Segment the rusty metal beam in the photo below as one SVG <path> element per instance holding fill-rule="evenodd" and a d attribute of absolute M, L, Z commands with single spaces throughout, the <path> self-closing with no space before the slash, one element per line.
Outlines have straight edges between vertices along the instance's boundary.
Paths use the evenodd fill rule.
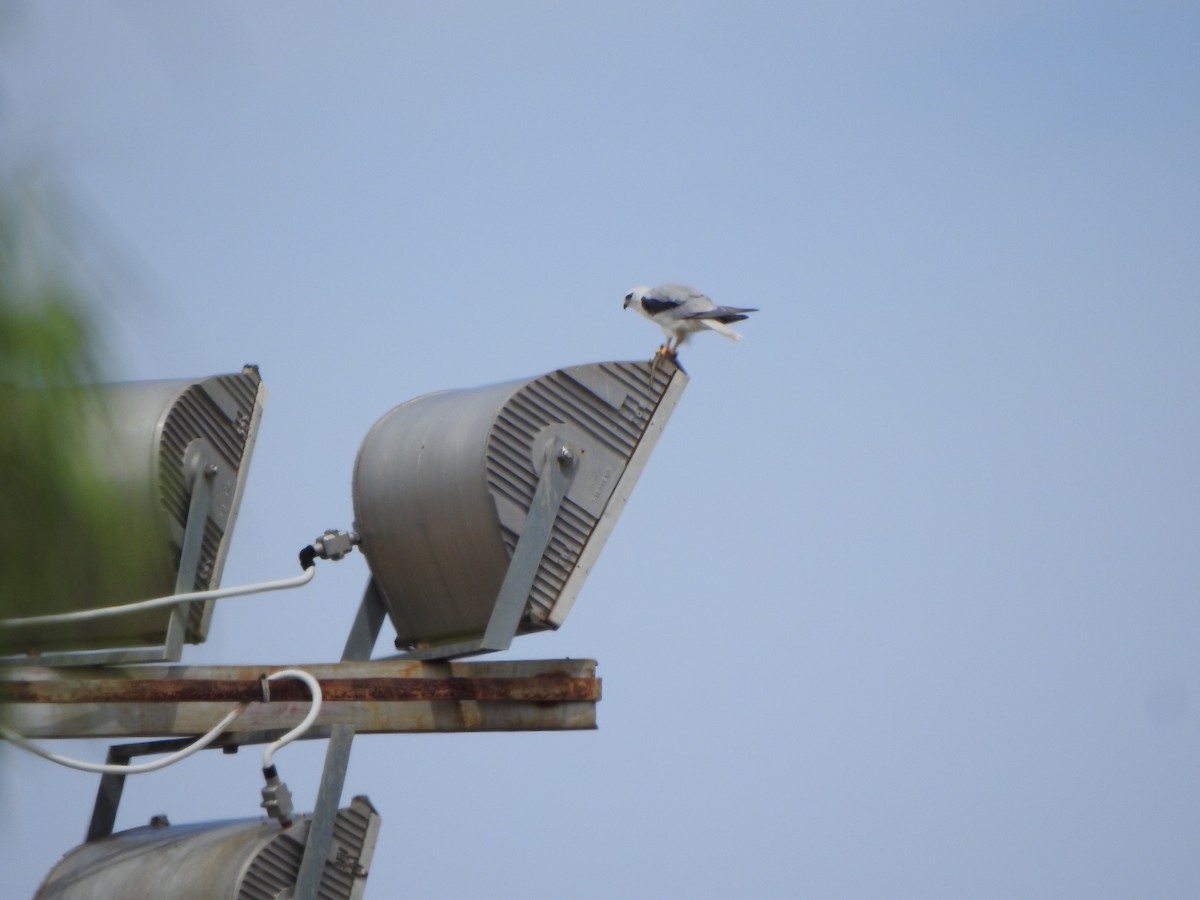
<path fill-rule="evenodd" d="M 599 700 L 599 685 L 595 678 L 572 678 L 557 672 L 525 678 L 464 677 L 452 678 L 389 678 L 385 677 L 329 678 L 319 680 L 325 702 L 351 701 L 393 701 L 446 700 L 562 702 Z M 46 681 L 0 682 L 0 702 L 36 704 L 89 703 L 249 702 L 263 701 L 264 690 L 258 681 L 222 679 L 175 679 L 143 680 L 81 679 L 77 681 Z M 297 681 L 269 684 L 269 701 L 305 701 L 309 695 L 306 687 Z"/>
<path fill-rule="evenodd" d="M 421 662 L 410 659 L 299 666 L 320 680 L 325 701 L 313 735 L 327 734 L 327 726 L 351 724 L 358 733 L 594 729 L 596 704 L 601 694 L 593 660 L 556 660 L 485 662 Z M 30 737 L 169 737 L 203 733 L 236 702 L 251 704 L 230 727 L 230 734 L 291 727 L 307 710 L 308 692 L 300 682 L 283 681 L 270 683 L 270 703 L 263 703 L 262 676 L 289 666 L 171 666 L 85 669 L 17 668 L 6 671 L 0 679 L 0 703 L 6 703 L 9 726 Z"/>

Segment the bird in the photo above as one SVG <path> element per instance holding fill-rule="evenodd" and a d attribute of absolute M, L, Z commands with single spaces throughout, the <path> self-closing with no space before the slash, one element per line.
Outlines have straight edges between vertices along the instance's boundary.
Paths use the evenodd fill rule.
<path fill-rule="evenodd" d="M 624 308 L 632 308 L 661 327 L 667 339 L 655 354 L 654 363 L 664 356 L 676 359 L 679 347 L 688 340 L 692 333 L 710 330 L 732 340 L 742 340 L 743 336 L 729 327 L 730 323 L 744 320 L 759 309 L 720 306 L 707 296 L 686 285 L 674 283 L 666 283 L 653 288 L 641 286 L 635 288 L 625 295 Z"/>

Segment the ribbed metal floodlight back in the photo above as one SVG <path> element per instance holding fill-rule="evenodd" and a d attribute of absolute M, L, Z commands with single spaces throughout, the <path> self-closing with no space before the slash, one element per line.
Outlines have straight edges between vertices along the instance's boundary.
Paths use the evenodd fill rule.
<path fill-rule="evenodd" d="M 239 373 L 194 379 L 106 385 L 99 389 L 102 413 L 88 435 L 80 435 L 95 456 L 100 472 L 118 488 L 122 518 L 129 528 L 131 565 L 124 570 L 121 584 L 86 584 L 80 596 L 38 598 L 38 609 L 18 609 L 21 615 L 47 614 L 114 606 L 154 597 L 219 587 L 266 393 L 257 369 L 249 365 Z M 0 653 L 45 655 L 63 651 L 112 652 L 176 642 L 199 643 L 205 640 L 210 624 L 212 600 L 83 622 L 6 628 L 0 635 Z"/>
<path fill-rule="evenodd" d="M 393 409 L 370 430 L 356 462 L 353 488 L 356 523 L 362 547 L 398 635 L 397 644 L 420 648 L 471 641 L 485 632 L 516 547 L 525 528 L 547 461 L 566 448 L 575 470 L 537 566 L 517 633 L 557 628 L 562 624 L 684 387 L 688 377 L 668 360 L 652 372 L 649 363 L 605 362 L 565 368 L 541 376 L 470 390 L 447 391 L 417 398 Z"/>
<path fill-rule="evenodd" d="M 82 845 L 67 854 L 48 875 L 34 900 L 92 900 L 96 898 L 157 897 L 187 900 L 218 897 L 233 900 L 270 900 L 289 895 L 296 882 L 312 820 L 302 815 L 286 830 L 272 820 L 254 819 L 181 825 L 143 826 Z M 318 884 L 318 895 L 325 900 L 362 900 L 381 820 L 367 798 L 358 796 L 335 816 L 332 846 Z"/>

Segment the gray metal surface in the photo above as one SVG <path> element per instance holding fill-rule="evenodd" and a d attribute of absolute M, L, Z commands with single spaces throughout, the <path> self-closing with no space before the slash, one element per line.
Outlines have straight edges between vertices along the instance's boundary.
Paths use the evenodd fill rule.
<path fill-rule="evenodd" d="M 556 514 L 519 621 L 519 633 L 560 626 L 688 380 L 683 372 L 667 360 L 653 374 L 648 363 L 595 363 L 559 370 L 542 376 L 476 389 L 433 394 L 400 405 L 378 421 L 364 441 L 354 471 L 355 527 L 397 633 L 398 647 L 477 646 L 489 623 L 514 552 L 527 525 L 544 461 L 565 441 L 574 451 L 574 478 Z"/>
<path fill-rule="evenodd" d="M 204 590 L 219 586 L 266 393 L 257 370 L 249 366 L 242 373 L 198 379 L 102 386 L 104 415 L 82 439 L 92 451 L 101 470 L 119 491 L 122 518 L 128 525 L 131 555 L 137 564 L 120 584 L 87 582 L 78 596 L 37 598 L 36 610 L 13 597 L 9 614 L 32 615 L 110 607 L 183 591 Z M 201 643 L 207 636 L 212 606 L 210 601 L 67 624 L 8 626 L 0 633 L 0 652 L 8 663 L 36 654 L 42 664 L 75 665 L 177 659 L 182 642 Z"/>
<path fill-rule="evenodd" d="M 309 832 L 310 820 L 302 817 L 286 830 L 273 821 L 244 820 L 175 826 L 152 825 L 125 831 L 81 846 L 67 854 L 47 876 L 34 900 L 94 900 L 98 898 L 121 898 L 125 900 L 181 900 L 225 898 L 232 900 L 274 900 L 294 884 Z M 320 881 L 321 896 L 330 900 L 358 900 L 362 897 L 381 819 L 365 797 L 357 797 L 339 812 Z"/>

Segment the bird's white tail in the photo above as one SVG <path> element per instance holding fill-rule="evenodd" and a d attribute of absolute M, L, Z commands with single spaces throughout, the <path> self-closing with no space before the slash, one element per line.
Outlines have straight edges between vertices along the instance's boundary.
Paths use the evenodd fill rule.
<path fill-rule="evenodd" d="M 743 340 L 743 335 L 724 324 L 715 320 L 703 319 L 703 323 L 710 329 L 725 337 L 737 341 Z"/>

